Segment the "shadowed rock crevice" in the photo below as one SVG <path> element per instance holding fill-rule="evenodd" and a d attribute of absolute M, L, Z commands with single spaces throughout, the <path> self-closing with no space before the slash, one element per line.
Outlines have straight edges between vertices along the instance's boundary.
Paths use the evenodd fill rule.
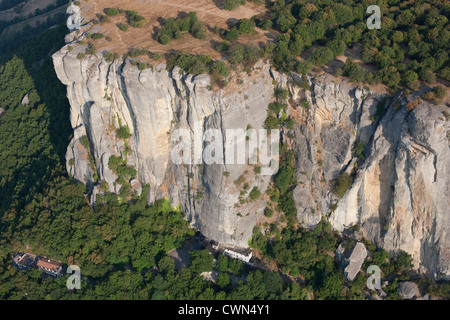
<path fill-rule="evenodd" d="M 396 97 L 384 100 L 386 93 L 368 90 L 325 74 L 306 77 L 311 89 L 299 88 L 300 75 L 287 75 L 276 72 L 267 63 L 259 62 L 251 76 L 245 75 L 242 85 L 232 81 L 222 90 L 209 90 L 209 76 L 181 74 L 178 68 L 169 73 L 163 64 L 141 72 L 127 61 L 121 68 L 119 61 L 107 65 L 101 57 L 89 56 L 81 62 L 66 47 L 53 55 L 56 73 L 67 87 L 73 128 L 96 128 L 93 145 L 96 167 L 106 166 L 107 156 L 123 153 L 124 143 L 108 133 L 118 128 L 107 128 L 112 119 L 81 117 L 83 105 L 93 101 L 103 115 L 119 114 L 125 124 L 132 124 L 129 160 L 139 172 L 139 183 L 150 185 L 149 202 L 167 196 L 174 206 L 181 204 L 187 219 L 206 236 L 217 241 L 246 247 L 266 204 L 264 199 L 240 201 L 239 195 L 243 187 L 233 183 L 241 177 L 251 188 L 256 187 L 264 194 L 272 177 L 255 176 L 252 166 L 240 165 L 211 165 L 203 167 L 195 165 L 175 165 L 170 158 L 170 151 L 174 146 L 170 139 L 171 132 L 175 127 L 193 132 L 195 122 L 199 122 L 202 129 L 215 128 L 223 133 L 227 129 L 263 128 L 267 115 L 267 106 L 273 101 L 274 83 L 291 92 L 296 109 L 289 107 L 288 112 L 296 121 L 290 142 L 296 153 L 296 168 L 298 184 L 293 193 L 298 212 L 298 220 L 307 227 L 312 228 L 324 217 L 328 217 L 334 229 L 341 231 L 360 223 L 362 236 L 393 252 L 403 250 L 413 255 L 416 270 L 436 276 L 450 273 L 448 254 L 449 242 L 446 232 L 450 227 L 446 214 L 450 205 L 449 178 L 448 170 L 450 158 L 447 136 L 449 125 L 442 117 L 442 112 L 446 107 L 423 103 L 411 112 L 406 111 L 405 105 L 409 100 L 404 100 L 394 109 Z M 343 171 L 355 174 L 353 184 L 340 200 L 331 192 L 334 179 Z M 353 148 L 357 140 L 365 144 L 366 160 L 354 161 Z M 99 181 L 107 180 L 111 191 L 118 192 L 112 187 L 115 177 L 99 170 Z M 82 156 L 71 154 L 77 166 L 82 166 Z M 379 103 L 387 103 L 386 111 L 379 108 Z M 104 99 L 106 85 L 111 99 Z M 338 201 L 335 212 L 330 212 L 330 207 Z M 89 74 L 85 68 L 98 64 Z M 303 100 L 307 101 L 308 109 L 300 104 Z M 224 177 L 224 171 L 230 172 L 228 177 Z"/>

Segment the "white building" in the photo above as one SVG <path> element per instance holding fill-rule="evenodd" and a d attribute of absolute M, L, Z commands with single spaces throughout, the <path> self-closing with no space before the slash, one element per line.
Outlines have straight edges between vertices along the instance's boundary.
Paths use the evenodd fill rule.
<path fill-rule="evenodd" d="M 230 248 L 226 248 L 224 251 L 224 255 L 234 259 L 237 259 L 247 263 L 249 263 L 252 256 L 252 250 L 250 249 Z"/>

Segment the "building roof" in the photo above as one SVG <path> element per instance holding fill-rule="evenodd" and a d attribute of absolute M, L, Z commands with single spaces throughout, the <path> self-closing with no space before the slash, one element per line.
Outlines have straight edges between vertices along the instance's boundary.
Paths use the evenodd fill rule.
<path fill-rule="evenodd" d="M 29 253 L 20 253 L 16 255 L 15 255 L 13 259 L 18 265 L 28 266 L 32 266 L 35 261 L 36 257 L 36 256 Z"/>
<path fill-rule="evenodd" d="M 224 250 L 227 250 L 232 251 L 245 256 L 249 256 L 252 252 L 252 249 L 248 248 L 232 247 L 224 247 Z"/>
<path fill-rule="evenodd" d="M 46 258 L 42 258 L 38 261 L 37 266 L 40 267 L 45 268 L 51 270 L 55 272 L 57 272 L 62 265 L 63 264 L 59 262 L 51 259 Z"/>

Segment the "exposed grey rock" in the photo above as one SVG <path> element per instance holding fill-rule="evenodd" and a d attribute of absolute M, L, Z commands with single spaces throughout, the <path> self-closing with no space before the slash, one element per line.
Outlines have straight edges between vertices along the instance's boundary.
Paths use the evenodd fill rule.
<path fill-rule="evenodd" d="M 297 218 L 305 227 L 313 228 L 330 212 L 330 206 L 338 200 L 337 209 L 331 213 L 329 220 L 333 228 L 341 232 L 358 223 L 364 237 L 393 253 L 403 250 L 413 255 L 415 270 L 437 277 L 450 277 L 449 239 L 447 235 L 450 222 L 446 214 L 450 205 L 448 123 L 441 114 L 447 107 L 423 103 L 410 113 L 403 105 L 418 97 L 413 94 L 394 108 L 398 97 L 368 90 L 325 74 L 307 78 L 311 91 L 300 88 L 301 76 L 296 74 L 284 75 L 270 69 L 268 64 L 258 63 L 252 77 L 242 76 L 244 83 L 240 88 L 226 88 L 217 92 L 209 90 L 209 75 L 184 75 L 178 67 L 169 73 L 163 65 L 140 71 L 128 61 L 108 63 L 99 55 L 92 55 L 80 60 L 75 57 L 86 48 L 77 45 L 71 52 L 66 46 L 52 56 L 58 78 L 67 86 L 67 95 L 71 105 L 71 122 L 75 135 L 67 154 L 67 167 L 70 174 L 83 183 L 94 185 L 94 175 L 108 183 L 110 191 L 118 192 L 120 186 L 114 184 L 117 177 L 108 167 L 109 157 L 124 155 L 125 142 L 115 136 L 119 119 L 130 128 L 131 138 L 126 141 L 131 151 L 127 153 L 127 164 L 136 168 L 139 183 L 149 185 L 148 203 L 167 196 L 173 206 L 181 205 L 189 221 L 210 239 L 245 247 L 265 206 L 264 200 L 239 204 L 240 187 L 232 183 L 243 174 L 251 189 L 255 186 L 264 193 L 272 177 L 254 175 L 252 167 L 247 165 L 197 164 L 175 165 L 169 155 L 175 144 L 170 138 L 174 129 L 186 129 L 193 133 L 197 123 L 201 133 L 210 128 L 219 128 L 225 140 L 226 128 L 262 128 L 267 114 L 267 105 L 272 102 L 274 81 L 292 94 L 291 104 L 298 107 L 287 112 L 297 119 L 290 145 L 296 152 L 297 185 L 292 193 L 298 210 Z M 365 145 L 365 162 L 361 162 L 353 184 L 341 199 L 337 199 L 332 190 L 332 181 L 343 172 L 350 172 L 355 164 L 352 148 L 358 141 Z M 94 165 L 87 160 L 85 151 L 79 149 L 79 140 L 84 134 L 89 138 Z M 380 103 L 385 105 L 386 113 L 374 121 Z M 300 106 L 304 99 L 309 103 L 309 109 Z M 356 271 L 351 267 L 350 276 Z"/>
<path fill-rule="evenodd" d="M 348 282 L 349 281 L 353 281 L 360 270 L 367 256 L 367 251 L 363 243 L 357 242 L 355 246 L 350 250 L 346 250 L 344 247 L 344 243 L 341 243 L 338 247 L 335 253 L 335 259 L 337 264 L 344 270 L 344 274 Z"/>
<path fill-rule="evenodd" d="M 29 103 L 29 93 L 27 93 L 24 97 L 21 102 L 22 105 L 28 105 Z"/>
<path fill-rule="evenodd" d="M 423 295 L 425 296 L 419 297 L 415 300 L 431 300 L 431 296 L 428 294 Z"/>
<path fill-rule="evenodd" d="M 296 151 L 297 178 L 299 182 L 293 193 L 298 211 L 298 220 L 311 229 L 329 212 L 330 205 L 338 200 L 332 192 L 332 181 L 342 172 L 352 172 L 355 162 L 352 158 L 352 150 L 357 141 L 365 145 L 365 161 L 358 170 L 353 185 L 339 201 L 329 220 L 335 230 L 341 231 L 356 224 L 360 224 L 362 236 L 395 254 L 400 249 L 412 254 L 415 269 L 437 278 L 450 278 L 449 238 L 446 231 L 450 229 L 450 220 L 445 216 L 450 203 L 450 175 L 446 173 L 450 164 L 449 133 L 449 123 L 442 114 L 448 107 L 424 102 L 412 111 L 407 111 L 405 104 L 420 97 L 418 92 L 405 99 L 398 96 L 388 97 L 384 94 L 357 88 L 353 84 L 340 82 L 327 75 L 323 74 L 313 78 L 308 78 L 312 91 L 302 91 L 297 88 L 300 77 L 292 75 L 293 82 L 285 81 L 294 101 L 299 104 L 305 98 L 309 103 L 309 109 L 300 108 L 302 121 L 294 130 L 293 146 Z M 380 102 L 387 112 L 380 118 L 374 119 Z M 286 76 L 277 76 L 281 79 Z"/>
<path fill-rule="evenodd" d="M 131 189 L 131 193 L 133 194 L 136 193 L 139 197 L 142 193 L 142 186 L 140 182 L 136 179 L 132 179 L 130 182 Z"/>
<path fill-rule="evenodd" d="M 359 242 L 358 242 L 352 252 L 349 258 L 349 262 L 348 266 L 344 269 L 344 274 L 346 277 L 348 281 L 353 281 L 356 276 L 359 272 L 367 256 L 367 251 L 363 243 Z"/>
<path fill-rule="evenodd" d="M 115 131 L 119 126 L 118 120 L 129 127 L 132 137 L 126 141 L 131 151 L 127 155 L 127 165 L 135 166 L 140 184 L 149 184 L 148 203 L 167 196 L 174 207 L 181 204 L 188 220 L 206 236 L 221 242 L 247 247 L 253 229 L 265 206 L 265 200 L 250 201 L 237 207 L 241 187 L 232 183 L 243 174 L 251 189 L 255 186 L 264 194 L 271 176 L 255 176 L 252 166 L 215 164 L 202 166 L 194 164 L 175 165 L 169 157 L 176 141 L 171 141 L 171 132 L 176 129 L 186 129 L 193 133 L 198 124 L 201 133 L 210 128 L 219 129 L 226 140 L 226 129 L 239 129 L 246 130 L 249 125 L 255 129 L 262 128 L 267 114 L 267 106 L 271 101 L 274 88 L 267 64 L 260 63 L 255 70 L 260 76 L 253 79 L 247 89 L 234 92 L 214 92 L 209 90 L 209 75 L 192 76 L 180 73 L 179 67 L 168 73 L 164 64 L 151 69 L 140 71 L 128 61 L 109 63 L 94 55 L 81 60 L 76 58 L 76 49 L 69 51 L 65 47 L 53 55 L 56 73 L 67 88 L 67 93 L 71 106 L 71 122 L 77 137 L 88 135 L 99 181 L 107 181 L 111 192 L 119 192 L 120 186 L 114 183 L 117 178 L 107 165 L 112 155 L 121 156 L 125 149 L 124 141 L 116 137 Z M 83 183 L 93 178 L 83 179 L 89 167 L 84 158 L 69 147 L 67 162 L 72 158 L 84 169 L 68 167 L 69 173 Z M 224 176 L 225 171 L 229 172 L 229 177 Z"/>
<path fill-rule="evenodd" d="M 398 287 L 397 290 L 398 294 L 405 299 L 411 299 L 417 295 L 419 291 L 417 286 L 414 282 L 408 281 L 404 281 L 406 282 L 400 282 Z"/>
<path fill-rule="evenodd" d="M 323 74 L 314 78 L 308 77 L 311 89 L 310 91 L 300 90 L 298 84 L 301 80 L 301 76 L 293 74 L 291 76 L 295 81 L 289 83 L 288 87 L 294 102 L 299 106 L 304 99 L 309 103 L 309 109 L 297 107 L 304 121 L 294 129 L 293 147 L 297 155 L 297 179 L 300 183 L 293 192 L 298 211 L 297 219 L 306 226 L 312 228 L 328 213 L 330 205 L 336 201 L 336 197 L 331 193 L 332 181 L 344 171 L 352 169 L 352 151 L 354 144 L 359 141 L 366 144 L 377 127 L 370 119 L 376 112 L 376 106 L 385 95 L 357 87 L 353 84 L 344 82 L 336 83 L 336 79 L 328 75 Z"/>
<path fill-rule="evenodd" d="M 5 110 L 2 108 L 0 108 L 0 117 L 4 115 L 3 114 L 5 113 Z"/>
<path fill-rule="evenodd" d="M 446 173 L 450 164 L 450 151 L 447 138 L 450 124 L 441 116 L 446 107 L 423 103 L 409 113 L 403 106 L 397 109 L 390 107 L 381 121 L 371 142 L 367 159 L 357 174 L 353 185 L 339 202 L 338 208 L 331 216 L 332 227 L 340 231 L 354 224 L 360 224 L 363 236 L 389 251 L 396 252 L 400 249 L 412 254 L 415 268 L 421 272 L 439 278 L 443 273 L 447 278 L 450 274 L 450 260 L 448 255 L 450 244 L 448 233 L 450 222 L 447 215 L 450 202 L 449 175 Z M 412 96 L 406 102 L 418 97 Z"/>
<path fill-rule="evenodd" d="M 344 243 L 342 242 L 338 247 L 336 250 L 335 255 L 335 260 L 337 264 L 337 265 L 341 266 L 345 257 L 345 252 Z"/>
<path fill-rule="evenodd" d="M 68 170 L 69 175 L 73 176 L 76 181 L 83 183 L 89 186 L 93 186 L 94 182 L 94 173 L 91 169 L 89 158 L 90 151 L 85 148 L 81 143 L 79 137 L 74 137 L 71 142 L 68 148 L 66 155 L 66 166 Z"/>

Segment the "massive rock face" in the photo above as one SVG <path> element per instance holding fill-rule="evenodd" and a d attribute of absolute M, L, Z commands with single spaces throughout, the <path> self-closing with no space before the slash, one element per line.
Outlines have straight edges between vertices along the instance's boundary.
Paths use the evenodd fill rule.
<path fill-rule="evenodd" d="M 367 256 L 367 251 L 363 243 L 357 242 L 351 250 L 346 250 L 343 242 L 339 245 L 335 253 L 335 260 L 340 267 L 344 270 L 344 275 L 348 281 L 353 281 L 359 272 Z"/>
<path fill-rule="evenodd" d="M 255 185 L 264 194 L 270 181 L 270 176 L 256 175 L 251 165 L 199 164 L 175 165 L 170 156 L 177 142 L 171 140 L 175 129 L 185 129 L 194 134 L 199 127 L 202 133 L 211 128 L 219 129 L 224 140 L 226 129 L 262 128 L 267 115 L 267 106 L 273 99 L 274 88 L 278 85 L 290 91 L 288 114 L 297 122 L 292 135 L 283 134 L 283 140 L 296 151 L 297 178 L 299 183 L 294 192 L 300 222 L 311 229 L 325 216 L 339 232 L 358 223 L 364 237 L 395 253 L 401 249 L 413 255 L 415 268 L 421 272 L 437 277 L 450 275 L 449 239 L 447 234 L 450 229 L 448 214 L 449 201 L 448 166 L 450 159 L 448 139 L 449 125 L 442 112 L 447 108 L 422 102 L 411 112 L 404 107 L 407 103 L 418 98 L 413 93 L 409 98 L 372 91 L 325 74 L 307 78 L 310 90 L 304 88 L 304 80 L 297 74 L 283 75 L 271 69 L 269 64 L 259 62 L 251 76 L 244 76 L 240 85 L 230 85 L 219 91 L 209 90 L 209 76 L 203 75 L 195 76 L 184 74 L 176 67 L 171 73 L 162 65 L 140 71 L 128 61 L 106 62 L 99 54 L 77 59 L 77 47 L 70 52 L 66 47 L 53 55 L 57 75 L 66 86 L 71 108 L 71 120 L 75 135 L 67 151 L 67 169 L 74 178 L 93 187 L 92 199 L 105 188 L 118 193 L 121 188 L 108 164 L 111 156 L 121 157 L 137 171 L 137 180 L 130 181 L 136 191 L 142 190 L 139 184 L 149 184 L 148 202 L 168 196 L 174 206 L 181 205 L 189 221 L 208 237 L 220 242 L 245 246 L 265 206 L 265 197 L 255 201 L 240 201 L 243 180 L 248 183 L 250 191 Z M 356 173 L 355 182 L 339 200 L 332 192 L 332 183 L 343 171 Z M 130 127 L 131 138 L 120 139 L 115 132 L 121 125 Z M 365 160 L 357 160 L 353 151 L 356 143 L 364 145 Z"/>
<path fill-rule="evenodd" d="M 238 186 L 233 182 L 242 176 L 251 189 L 256 186 L 263 194 L 266 190 L 271 176 L 255 175 L 253 167 L 245 164 L 173 164 L 171 153 L 177 141 L 172 142 L 172 131 L 178 129 L 187 129 L 194 135 L 198 126 L 201 133 L 210 128 L 217 128 L 222 134 L 222 139 L 226 138 L 226 129 L 262 128 L 267 112 L 267 107 L 272 98 L 274 89 L 268 65 L 261 63 L 257 65 L 251 78 L 242 78 L 246 86 L 232 91 L 215 93 L 209 89 L 209 75 L 184 75 L 178 67 L 169 73 L 163 65 L 140 71 L 128 61 L 108 63 L 99 56 L 94 55 L 82 60 L 76 58 L 77 50 L 69 51 L 65 48 L 53 55 L 57 75 L 66 86 L 71 108 L 71 121 L 75 133 L 66 155 L 68 171 L 77 180 L 92 186 L 96 195 L 100 192 L 97 181 L 105 181 L 110 191 L 119 192 L 121 186 L 116 182 L 117 176 L 108 166 L 110 156 L 126 158 L 128 165 L 135 167 L 140 183 L 150 185 L 148 197 L 150 202 L 167 196 L 175 207 L 181 204 L 189 220 L 207 236 L 220 242 L 246 246 L 258 217 L 266 206 L 263 199 L 241 203 L 239 199 L 242 183 Z M 129 127 L 132 136 L 128 139 L 120 139 L 115 132 L 120 125 Z M 84 135 L 88 137 L 90 151 L 83 145 Z"/>
<path fill-rule="evenodd" d="M 336 198 L 331 192 L 331 182 L 335 179 L 344 171 L 350 172 L 353 168 L 355 162 L 352 151 L 355 143 L 360 142 L 367 146 L 378 124 L 371 120 L 377 112 L 379 103 L 384 103 L 385 94 L 370 91 L 350 83 L 341 81 L 326 74 L 322 74 L 314 79 L 309 78 L 310 90 L 300 90 L 298 86 L 299 80 L 293 74 L 294 83 L 285 76 L 281 76 L 280 82 L 285 83 L 292 95 L 292 99 L 295 104 L 300 105 L 307 101 L 308 108 L 298 106 L 297 118 L 300 125 L 295 128 L 292 145 L 297 155 L 297 177 L 299 184 L 294 191 L 298 212 L 298 218 L 305 226 L 313 227 L 329 212 L 330 204 L 335 202 Z"/>
<path fill-rule="evenodd" d="M 298 213 L 298 219 L 306 226 L 313 227 L 325 216 L 336 230 L 341 231 L 355 225 L 361 226 L 362 236 L 395 254 L 401 250 L 412 253 L 414 266 L 420 272 L 437 278 L 450 276 L 450 240 L 447 233 L 450 228 L 449 210 L 450 200 L 449 175 L 448 170 L 450 162 L 448 108 L 444 105 L 436 105 L 420 100 L 418 91 L 406 98 L 400 94 L 391 96 L 361 88 L 323 74 L 313 79 L 309 79 L 311 90 L 303 91 L 298 88 L 295 75 L 280 77 L 280 81 L 285 83 L 297 105 L 303 100 L 308 101 L 309 109 L 303 109 L 298 117 L 299 124 L 291 141 L 297 155 L 297 176 L 299 183 L 294 192 Z M 340 200 L 332 192 L 334 180 L 344 171 L 350 173 L 356 170 L 356 176 L 353 184 Z M 353 151 L 356 143 L 363 144 L 365 161 L 357 161 Z M 406 106 L 417 105 L 412 111 Z M 332 205 L 337 205 L 335 211 Z"/>
<path fill-rule="evenodd" d="M 448 231 L 450 227 L 449 213 L 450 195 L 448 170 L 450 162 L 448 135 L 449 125 L 443 115 L 444 107 L 425 103 L 410 112 L 402 108 L 390 108 L 380 123 L 371 141 L 367 159 L 357 174 L 354 184 L 341 200 L 337 209 L 331 217 L 332 225 L 339 230 L 353 224 L 360 223 L 364 236 L 390 251 L 403 250 L 413 255 L 415 267 L 426 273 L 430 273 L 437 277 L 450 274 L 450 259 Z M 418 98 L 413 96 L 409 100 Z"/>

